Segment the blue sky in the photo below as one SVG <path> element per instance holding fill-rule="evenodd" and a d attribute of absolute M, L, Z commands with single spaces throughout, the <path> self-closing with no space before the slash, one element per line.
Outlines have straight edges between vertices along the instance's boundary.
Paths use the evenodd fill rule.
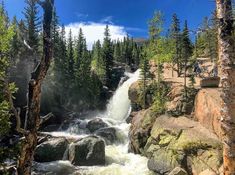
<path fill-rule="evenodd" d="M 177 13 L 183 25 L 183 20 L 188 20 L 189 28 L 194 29 L 198 27 L 205 16 L 209 16 L 215 7 L 215 2 L 212 0 L 55 0 L 58 15 L 60 18 L 60 22 L 66 25 L 69 31 L 69 25 L 73 32 L 77 34 L 77 27 L 82 27 L 86 36 L 91 35 L 94 37 L 96 33 L 102 33 L 99 29 L 103 27 L 107 23 L 114 27 L 110 31 L 118 37 L 127 33 L 134 37 L 148 37 L 147 22 L 152 16 L 155 10 L 160 10 L 164 13 L 165 25 L 165 29 L 168 28 L 171 22 L 171 17 L 173 13 Z M 17 15 L 19 19 L 23 17 L 22 12 L 24 8 L 24 0 L 5 0 L 6 7 L 10 16 Z M 86 28 L 90 32 L 85 32 Z"/>

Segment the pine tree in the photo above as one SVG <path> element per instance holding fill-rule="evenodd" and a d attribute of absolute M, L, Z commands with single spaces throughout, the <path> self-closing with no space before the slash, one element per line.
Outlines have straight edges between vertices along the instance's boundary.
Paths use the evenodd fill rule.
<path fill-rule="evenodd" d="M 75 72 L 74 67 L 75 69 L 74 63 L 75 65 L 74 58 L 74 50 L 72 36 L 72 32 L 70 29 L 68 40 L 67 52 L 68 56 L 67 54 L 68 61 L 68 65 L 67 69 L 68 73 L 68 79 L 70 80 L 70 84 L 71 86 L 74 82 L 75 78 Z"/>
<path fill-rule="evenodd" d="M 76 70 L 79 70 L 80 64 L 82 57 L 85 46 L 85 40 L 84 35 L 81 27 L 79 30 L 79 33 L 78 38 L 75 44 L 75 66 Z"/>
<path fill-rule="evenodd" d="M 9 26 L 3 6 L 0 5 L 0 122 L 0 135 L 1 137 L 7 133 L 9 131 L 10 125 L 9 121 L 10 117 L 10 110 L 11 106 L 10 105 L 9 100 L 7 93 L 9 92 L 6 92 L 9 85 L 7 80 L 7 78 L 8 80 L 7 71 L 9 67 L 10 60 L 11 42 L 13 38 L 14 34 L 14 26 Z M 0 149 L 0 154 L 2 153 Z"/>
<path fill-rule="evenodd" d="M 171 27 L 170 32 L 170 36 L 173 40 L 174 44 L 174 51 L 173 64 L 172 66 L 174 70 L 174 68 L 175 64 L 177 68 L 176 69 L 178 77 L 181 75 L 182 64 L 180 63 L 182 63 L 181 58 L 181 54 L 180 56 L 181 51 L 180 44 L 181 44 L 180 31 L 180 22 L 176 14 L 173 14 Z"/>
<path fill-rule="evenodd" d="M 138 67 L 140 59 L 140 55 L 138 47 L 136 43 L 135 42 L 132 50 L 132 55 L 133 63 L 134 63 L 136 67 Z"/>
<path fill-rule="evenodd" d="M 52 32 L 52 36 L 53 50 L 53 56 L 55 57 L 59 57 L 59 51 L 60 53 L 59 47 L 59 43 L 60 45 L 59 40 L 60 42 L 59 37 L 59 31 L 60 29 L 59 24 L 59 20 L 56 12 L 56 8 L 55 7 L 53 11 L 52 22 L 51 28 Z"/>
<path fill-rule="evenodd" d="M 36 57 L 39 52 L 39 36 L 38 31 L 39 33 L 39 27 L 40 23 L 39 18 L 37 15 L 39 11 L 38 8 L 37 4 L 37 0 L 25 0 L 26 5 L 24 13 L 25 16 L 26 26 L 27 35 L 25 39 L 26 39 L 27 43 L 33 50 L 33 52 L 35 53 L 34 57 L 35 55 Z"/>
<path fill-rule="evenodd" d="M 121 62 L 121 47 L 119 39 L 115 45 L 114 50 L 114 60 L 118 62 Z"/>
<path fill-rule="evenodd" d="M 158 79 L 158 83 L 160 83 L 161 79 L 161 72 L 162 74 L 161 67 L 162 61 L 160 56 L 161 52 L 160 44 L 158 44 L 158 41 L 161 40 L 160 35 L 163 29 L 163 16 L 161 12 L 155 12 L 153 17 L 149 22 L 149 33 L 150 41 L 148 46 L 149 52 L 148 50 L 150 56 L 148 57 L 156 57 L 157 65 L 157 69 L 158 73 L 157 77 Z"/>
<path fill-rule="evenodd" d="M 63 24 L 62 27 L 60 31 L 57 32 L 59 32 L 58 41 L 58 53 L 54 52 L 54 65 L 55 79 L 59 84 L 59 82 L 63 82 L 64 78 L 65 75 L 66 77 L 67 71 L 67 52 L 66 43 L 65 28 Z M 54 45 L 54 49 L 56 49 L 55 46 L 57 46 L 56 42 Z"/>
<path fill-rule="evenodd" d="M 102 58 L 102 47 L 100 42 L 99 40 L 95 43 L 93 51 L 93 64 L 92 62 L 93 68 L 100 79 L 105 76 L 105 66 L 103 61 L 105 61 Z"/>
<path fill-rule="evenodd" d="M 112 85 L 110 84 L 111 78 L 111 74 L 113 63 L 113 58 L 112 45 L 110 37 L 110 33 L 108 25 L 107 24 L 105 29 L 104 36 L 104 40 L 102 48 L 102 62 L 104 63 L 105 71 L 105 77 L 102 78 L 102 80 L 107 87 L 109 87 Z"/>
<path fill-rule="evenodd" d="M 17 22 L 16 16 L 14 16 L 12 22 L 13 27 L 14 25 L 14 33 L 15 33 L 12 40 L 11 52 L 11 56 L 12 58 L 11 63 L 15 65 L 18 60 L 16 59 L 19 59 L 19 54 L 21 46 L 20 39 L 20 33 L 18 25 L 18 20 Z"/>
<path fill-rule="evenodd" d="M 86 87 L 89 83 L 89 80 L 91 72 L 90 73 L 91 69 L 91 58 L 89 53 L 87 49 L 86 42 L 85 38 L 84 40 L 83 47 L 80 63 L 79 70 L 78 69 L 79 82 L 80 86 Z"/>
<path fill-rule="evenodd" d="M 186 80 L 187 68 L 189 60 L 192 55 L 192 46 L 189 36 L 189 32 L 188 28 L 187 21 L 185 21 L 184 27 L 182 35 L 182 56 L 184 60 L 184 89 L 185 97 L 187 97 L 187 91 Z"/>
<path fill-rule="evenodd" d="M 146 51 L 143 51 L 142 56 L 142 60 L 140 66 L 140 79 L 141 93 L 140 98 L 141 98 L 140 100 L 142 103 L 143 108 L 146 108 L 146 102 L 147 88 L 147 84 L 149 79 L 152 79 L 153 76 L 150 71 L 149 59 L 148 61 Z"/>

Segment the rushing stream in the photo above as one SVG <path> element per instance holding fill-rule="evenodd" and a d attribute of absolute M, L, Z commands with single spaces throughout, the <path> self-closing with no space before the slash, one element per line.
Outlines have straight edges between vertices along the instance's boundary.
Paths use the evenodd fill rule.
<path fill-rule="evenodd" d="M 110 145 L 106 145 L 105 151 L 106 157 L 106 166 L 97 166 L 79 167 L 77 174 L 86 175 L 152 175 L 152 173 L 148 170 L 147 165 L 147 158 L 132 153 L 128 153 L 128 133 L 130 125 L 125 122 L 126 117 L 129 115 L 131 109 L 130 104 L 128 97 L 128 90 L 130 86 L 133 82 L 137 81 L 139 76 L 139 70 L 132 74 L 127 72 L 127 75 L 130 78 L 126 81 L 118 88 L 108 104 L 106 112 L 94 115 L 101 118 L 112 127 L 118 128 L 118 141 L 114 144 Z M 50 172 L 52 169 L 60 167 L 57 171 L 53 170 L 57 174 L 63 175 L 63 168 L 69 168 L 71 165 L 71 174 L 76 174 L 76 170 L 72 168 L 71 164 L 67 161 L 60 161 L 49 164 L 44 164 L 42 169 L 48 169 Z M 50 134 L 58 136 L 75 137 L 82 137 L 86 136 L 85 132 L 72 126 L 65 132 L 55 132 Z M 85 125 L 89 120 L 87 119 L 80 123 L 80 125 Z"/>

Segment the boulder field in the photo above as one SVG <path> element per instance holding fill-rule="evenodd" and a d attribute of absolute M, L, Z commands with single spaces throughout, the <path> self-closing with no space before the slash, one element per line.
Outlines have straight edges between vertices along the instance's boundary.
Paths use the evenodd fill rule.
<path fill-rule="evenodd" d="M 88 136 L 81 139 L 75 140 L 69 140 L 65 138 L 51 138 L 44 142 L 38 145 L 35 151 L 35 153 L 34 158 L 36 162 L 50 162 L 62 160 L 68 160 L 74 165 L 90 166 L 97 165 L 104 165 L 105 163 L 105 144 L 104 140 L 96 136 Z"/>
<path fill-rule="evenodd" d="M 219 88 L 208 88 L 194 89 L 191 95 L 191 100 L 187 102 L 183 101 L 182 93 L 183 89 L 181 84 L 171 86 L 168 96 L 168 100 L 165 105 L 165 114 L 158 114 L 153 111 L 150 103 L 148 108 L 145 109 L 139 108 L 138 97 L 140 88 L 137 82 L 129 88 L 129 96 L 133 109 L 128 120 L 131 124 L 129 135 L 130 140 L 129 147 L 129 151 L 134 153 L 143 155 L 148 158 L 148 168 L 158 175 L 215 175 L 222 174 L 221 169 L 223 163 L 222 150 L 222 143 L 219 138 L 221 137 L 220 120 L 221 99 L 220 95 L 221 93 Z"/>

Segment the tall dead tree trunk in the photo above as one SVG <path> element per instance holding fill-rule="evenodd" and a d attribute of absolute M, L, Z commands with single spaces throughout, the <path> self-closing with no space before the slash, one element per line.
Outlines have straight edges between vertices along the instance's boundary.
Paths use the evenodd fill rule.
<path fill-rule="evenodd" d="M 218 25 L 218 31 L 219 59 L 221 72 L 222 96 L 222 107 L 221 126 L 223 134 L 223 138 L 222 139 L 224 144 L 223 147 L 224 175 L 235 175 L 235 76 L 234 57 L 233 48 L 234 42 L 232 38 L 233 25 L 232 12 L 232 5 L 231 0 L 216 0 L 217 11 Z"/>
<path fill-rule="evenodd" d="M 54 0 L 44 0 L 39 2 L 42 7 L 44 11 L 43 28 L 43 55 L 39 64 L 35 70 L 31 75 L 31 79 L 28 85 L 28 92 L 27 117 L 27 125 L 26 130 L 24 133 L 25 140 L 22 144 L 21 151 L 17 167 L 17 171 L 19 175 L 31 175 L 31 168 L 34 155 L 34 151 L 37 145 L 37 133 L 40 123 L 40 118 L 39 114 L 40 110 L 40 104 L 41 90 L 42 82 L 46 75 L 49 68 L 52 57 L 51 30 L 51 23 L 53 10 Z"/>

